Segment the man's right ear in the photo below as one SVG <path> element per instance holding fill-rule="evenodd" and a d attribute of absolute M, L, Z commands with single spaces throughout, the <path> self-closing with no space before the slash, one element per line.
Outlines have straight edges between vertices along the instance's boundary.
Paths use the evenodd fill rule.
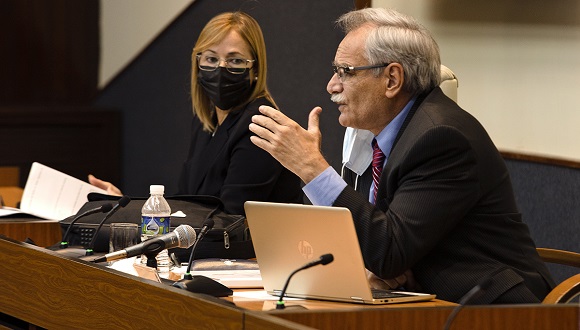
<path fill-rule="evenodd" d="M 396 95 L 400 93 L 403 87 L 404 79 L 404 70 L 401 64 L 397 63 L 392 63 L 385 68 L 383 73 L 385 78 L 386 88 L 385 94 L 387 98 L 392 98 L 396 96 Z"/>

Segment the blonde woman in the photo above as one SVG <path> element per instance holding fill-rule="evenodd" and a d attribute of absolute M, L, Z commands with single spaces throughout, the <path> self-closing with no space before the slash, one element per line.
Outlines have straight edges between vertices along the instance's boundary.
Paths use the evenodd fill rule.
<path fill-rule="evenodd" d="M 192 52 L 191 94 L 194 114 L 190 139 L 191 146 L 179 180 L 179 194 L 198 195 L 211 195 L 221 198 L 227 212 L 234 214 L 245 214 L 243 204 L 248 200 L 294 203 L 303 203 L 300 179 L 275 160 L 271 155 L 254 145 L 250 140 L 251 133 L 248 128 L 253 115 L 259 114 L 258 107 L 262 105 L 277 107 L 267 88 L 266 82 L 267 72 L 266 49 L 261 29 L 255 19 L 243 12 L 229 12 L 220 14 L 209 21 L 201 32 Z M 120 194 L 119 190 L 110 183 L 90 177 L 88 181 L 115 194 Z"/>

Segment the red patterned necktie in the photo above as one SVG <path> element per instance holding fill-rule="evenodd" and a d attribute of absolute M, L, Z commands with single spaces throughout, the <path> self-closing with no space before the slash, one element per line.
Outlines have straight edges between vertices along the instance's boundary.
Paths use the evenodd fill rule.
<path fill-rule="evenodd" d="M 376 139 L 373 139 L 372 145 L 373 149 L 372 170 L 372 174 L 374 186 L 373 194 L 375 205 L 376 203 L 377 193 L 378 189 L 379 181 L 382 171 L 385 158 L 385 154 L 381 150 L 378 145 Z"/>

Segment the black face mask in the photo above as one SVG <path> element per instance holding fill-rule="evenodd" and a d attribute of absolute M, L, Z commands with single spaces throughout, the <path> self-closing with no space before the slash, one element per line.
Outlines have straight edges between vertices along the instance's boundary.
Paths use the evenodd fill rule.
<path fill-rule="evenodd" d="M 198 82 L 202 87 L 215 106 L 223 110 L 228 110 L 235 106 L 239 105 L 248 98 L 252 90 L 252 86 L 249 77 L 249 68 L 242 74 L 235 74 L 228 72 L 225 67 L 220 67 L 213 71 L 205 71 L 199 70 L 198 75 Z"/>

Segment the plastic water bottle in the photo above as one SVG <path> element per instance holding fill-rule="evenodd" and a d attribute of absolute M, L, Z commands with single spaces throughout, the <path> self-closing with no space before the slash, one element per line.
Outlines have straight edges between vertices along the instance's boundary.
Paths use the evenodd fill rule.
<path fill-rule="evenodd" d="M 170 227 L 170 219 L 171 209 L 164 197 L 164 185 L 150 185 L 150 196 L 143 206 L 142 209 L 141 234 L 141 240 L 144 241 L 153 237 L 163 235 L 169 233 Z M 172 263 L 169 257 L 167 249 L 163 250 L 156 256 L 158 273 L 162 276 L 170 274 L 169 273 Z M 143 254 L 141 261 L 142 263 L 146 263 L 147 259 Z"/>

